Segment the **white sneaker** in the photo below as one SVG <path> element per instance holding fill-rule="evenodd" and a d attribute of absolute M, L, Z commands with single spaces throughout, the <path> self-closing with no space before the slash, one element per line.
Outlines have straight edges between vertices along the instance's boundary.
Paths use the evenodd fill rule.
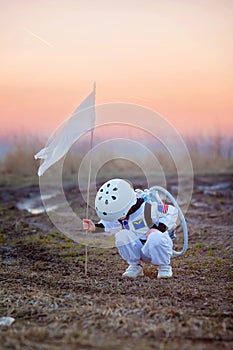
<path fill-rule="evenodd" d="M 163 266 L 159 266 L 158 269 L 158 274 L 157 278 L 168 278 L 172 277 L 173 273 L 172 272 L 172 267 L 169 265 L 161 265 Z"/>
<path fill-rule="evenodd" d="M 139 276 L 144 276 L 143 269 L 141 265 L 129 265 L 129 266 L 126 270 L 122 275 L 123 277 L 134 278 L 138 277 Z"/>

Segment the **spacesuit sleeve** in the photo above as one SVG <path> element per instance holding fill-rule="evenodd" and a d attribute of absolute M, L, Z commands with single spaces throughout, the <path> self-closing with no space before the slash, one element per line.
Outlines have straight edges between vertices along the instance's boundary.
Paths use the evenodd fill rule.
<path fill-rule="evenodd" d="M 104 226 L 104 230 L 105 232 L 114 233 L 118 232 L 122 227 L 122 226 L 118 220 L 116 220 L 112 222 L 108 221 L 100 220 L 99 224 L 102 224 Z"/>
<path fill-rule="evenodd" d="M 168 230 L 172 229 L 176 226 L 176 222 L 178 217 L 178 210 L 174 206 L 166 204 L 153 204 L 151 208 L 151 215 L 153 223 L 157 225 L 162 224 L 164 224 L 167 228 Z"/>
<path fill-rule="evenodd" d="M 159 222 L 162 223 L 167 226 L 168 230 L 173 228 L 176 227 L 176 223 L 178 216 L 178 209 L 171 205 L 168 205 L 168 208 L 166 213 L 160 213 L 159 218 Z"/>

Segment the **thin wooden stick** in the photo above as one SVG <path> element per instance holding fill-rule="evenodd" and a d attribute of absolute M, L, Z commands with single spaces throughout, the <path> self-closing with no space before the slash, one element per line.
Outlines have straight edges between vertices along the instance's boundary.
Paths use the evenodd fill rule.
<path fill-rule="evenodd" d="M 93 141 L 94 127 L 91 132 L 90 143 L 90 152 L 89 169 L 88 177 L 87 194 L 87 201 L 86 214 L 86 218 L 89 219 L 89 211 L 90 193 L 90 182 L 91 178 L 92 162 L 92 155 Z M 88 257 L 87 240 L 87 236 L 88 230 L 86 230 L 86 234 L 85 251 L 85 276 L 87 276 L 88 270 Z"/>

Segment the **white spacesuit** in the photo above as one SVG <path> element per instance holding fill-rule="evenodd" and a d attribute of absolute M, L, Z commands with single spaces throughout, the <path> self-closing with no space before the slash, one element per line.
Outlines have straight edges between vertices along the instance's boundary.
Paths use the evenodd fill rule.
<path fill-rule="evenodd" d="M 125 277 L 133 278 L 144 275 L 141 261 L 158 265 L 158 278 L 167 278 L 172 276 L 172 269 L 170 265 L 173 244 L 168 231 L 175 227 L 178 215 L 177 209 L 171 205 L 154 203 L 149 204 L 144 201 L 132 187 L 130 183 L 124 180 L 118 179 L 114 179 L 105 183 L 99 190 L 96 196 L 95 205 L 97 214 L 101 220 L 95 227 L 102 227 L 107 232 L 116 233 L 115 238 L 116 246 L 122 258 L 128 262 L 129 266 L 123 275 Z"/>

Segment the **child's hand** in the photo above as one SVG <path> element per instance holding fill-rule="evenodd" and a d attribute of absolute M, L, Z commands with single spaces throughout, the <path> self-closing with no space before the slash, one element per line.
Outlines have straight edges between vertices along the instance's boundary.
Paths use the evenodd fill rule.
<path fill-rule="evenodd" d="M 96 227 L 95 225 L 91 220 L 87 219 L 83 219 L 83 229 L 86 230 L 91 231 L 95 231 Z"/>

